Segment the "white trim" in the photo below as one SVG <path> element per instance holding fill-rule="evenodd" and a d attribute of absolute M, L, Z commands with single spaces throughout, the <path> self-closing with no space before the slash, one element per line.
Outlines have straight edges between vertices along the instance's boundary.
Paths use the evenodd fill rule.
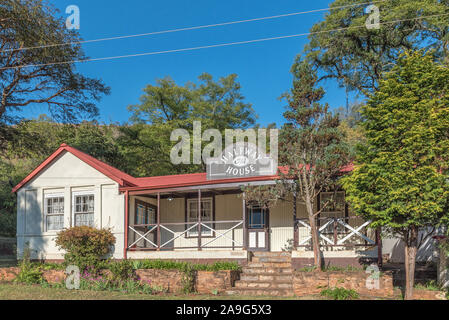
<path fill-rule="evenodd" d="M 56 233 L 64 228 L 65 214 L 66 214 L 65 209 L 65 194 L 60 192 L 56 193 L 46 193 L 44 189 L 43 192 L 43 233 Z M 48 209 L 47 200 L 50 199 L 54 199 L 57 198 L 62 198 L 63 200 L 63 206 L 62 204 L 63 213 L 52 214 L 48 214 L 47 209 Z M 61 229 L 52 230 L 48 230 L 48 225 L 47 220 L 48 216 L 61 216 L 62 214 L 63 220 L 63 224 Z"/>
<path fill-rule="evenodd" d="M 189 198 L 191 199 L 187 199 L 187 223 L 194 222 L 192 223 L 198 222 L 198 218 L 201 213 L 199 209 L 200 208 L 197 208 L 198 214 L 197 220 L 195 221 L 190 221 L 190 207 L 189 203 L 198 203 L 198 198 Z M 213 221 L 214 208 L 213 207 L 214 202 L 212 197 L 204 197 L 206 198 L 201 198 L 201 202 L 210 202 L 210 220 L 204 220 L 205 224 L 209 221 Z M 213 236 L 213 231 L 209 227 L 209 231 L 203 232 L 204 231 L 201 232 L 202 236 L 210 237 Z M 188 237 L 196 237 L 198 236 L 198 232 L 190 231 L 187 234 Z M 199 229 L 202 226 L 198 226 Z"/>
<path fill-rule="evenodd" d="M 96 210 L 95 202 L 95 198 L 96 196 L 95 191 L 93 188 L 92 190 L 78 191 L 72 191 L 72 196 L 71 215 L 71 227 L 74 227 L 75 225 L 75 205 L 76 205 L 75 201 L 75 197 L 77 196 L 81 196 L 92 195 L 94 198 L 94 209 L 93 213 L 94 217 L 94 227 L 95 225 L 95 208 Z"/>

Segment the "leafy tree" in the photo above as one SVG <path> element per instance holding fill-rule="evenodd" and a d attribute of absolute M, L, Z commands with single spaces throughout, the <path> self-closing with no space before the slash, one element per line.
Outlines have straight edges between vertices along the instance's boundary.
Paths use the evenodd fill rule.
<path fill-rule="evenodd" d="M 416 254 L 421 241 L 418 236 L 419 230 L 429 227 L 434 227 L 448 218 L 449 181 L 447 173 L 449 156 L 449 69 L 433 61 L 433 56 L 420 51 L 402 54 L 396 65 L 380 82 L 379 91 L 371 95 L 367 105 L 362 108 L 362 115 L 366 119 L 363 123 L 366 136 L 366 145 L 358 149 L 356 169 L 349 175 L 343 178 L 343 184 L 354 211 L 368 220 L 372 220 L 372 227 L 384 226 L 405 242 L 406 273 L 406 286 L 405 295 L 406 299 L 412 299 Z"/>
<path fill-rule="evenodd" d="M 317 222 L 317 218 L 321 212 L 328 204 L 326 204 L 317 211 L 316 204 L 317 195 L 322 191 L 335 188 L 336 181 L 343 167 L 349 163 L 350 157 L 349 149 L 340 130 L 338 117 L 329 111 L 329 104 L 322 105 L 319 101 L 326 95 L 324 89 L 317 86 L 318 79 L 317 72 L 308 61 L 298 58 L 292 68 L 293 79 L 293 88 L 283 96 L 287 101 L 287 111 L 283 114 L 288 123 L 283 128 L 280 140 L 280 159 L 287 165 L 288 171 L 282 175 L 284 180 L 294 179 L 296 188 L 295 193 L 305 204 L 311 229 L 312 243 L 314 254 L 314 262 L 317 269 L 322 268 L 322 263 Z"/>
<path fill-rule="evenodd" d="M 449 0 L 392 0 L 374 3 L 380 10 L 381 29 L 368 29 L 364 26 L 369 15 L 364 12 L 366 6 L 355 6 L 335 9 L 338 7 L 352 5 L 358 2 L 351 0 L 335 0 L 330 6 L 331 10 L 325 17 L 324 21 L 315 24 L 310 31 L 314 34 L 309 36 L 309 43 L 305 49 L 305 53 L 322 72 L 322 78 L 334 78 L 349 89 L 355 89 L 363 93 L 370 93 L 377 89 L 379 81 L 385 71 L 391 70 L 399 56 L 405 50 L 423 48 L 435 48 L 440 57 L 449 59 L 449 20 L 447 15 L 449 7 Z M 338 31 L 325 32 L 329 30 L 336 30 Z"/>
<path fill-rule="evenodd" d="M 365 139 L 364 135 L 363 128 L 361 124 L 363 120 L 360 113 L 360 109 L 364 105 L 360 103 L 353 103 L 350 107 L 348 112 L 342 110 L 342 108 L 337 109 L 337 113 L 340 119 L 340 129 L 344 134 L 346 143 L 347 142 L 351 147 L 353 151 L 359 143 L 363 143 Z"/>
<path fill-rule="evenodd" d="M 311 238 L 316 270 L 321 270 L 322 261 L 317 223 L 317 219 L 322 211 L 329 203 L 324 204 L 318 211 L 316 203 L 318 194 L 322 191 L 335 189 L 337 181 L 343 167 L 349 163 L 350 157 L 349 147 L 344 141 L 344 137 L 339 128 L 339 120 L 338 116 L 329 111 L 329 105 L 319 104 L 325 94 L 324 88 L 317 87 L 318 77 L 316 71 L 309 62 L 298 57 L 291 70 L 294 78 L 292 90 L 282 96 L 288 102 L 284 116 L 287 122 L 281 130 L 279 141 L 279 155 L 283 168 L 279 173 L 281 178 L 274 187 L 252 187 L 244 188 L 246 200 L 256 202 L 262 206 L 268 207 L 276 203 L 278 199 L 288 200 L 287 194 L 294 194 L 293 204 L 295 208 L 297 198 L 301 199 L 305 204 L 311 231 Z"/>
<path fill-rule="evenodd" d="M 179 128 L 192 133 L 194 121 L 200 121 L 203 131 L 210 128 L 218 129 L 222 134 L 227 129 L 245 129 L 254 124 L 256 119 L 255 113 L 251 105 L 244 102 L 244 98 L 240 91 L 240 85 L 236 80 L 238 75 L 232 74 L 215 82 L 210 74 L 205 73 L 200 75 L 198 83 L 188 83 L 182 86 L 178 85 L 169 77 L 157 80 L 155 85 L 149 85 L 145 88 L 139 104 L 127 107 L 132 113 L 131 124 L 121 128 L 122 135 L 119 139 L 121 150 L 129 159 L 129 166 L 127 171 L 138 176 L 158 175 L 204 171 L 204 167 L 200 165 L 173 165 L 170 161 L 170 151 L 174 143 L 169 140 L 172 131 Z M 154 166 L 155 161 L 159 162 L 159 166 Z"/>
<path fill-rule="evenodd" d="M 17 115 L 23 108 L 38 104 L 47 104 L 50 112 L 55 119 L 67 122 L 75 121 L 82 116 L 94 117 L 99 113 L 94 102 L 99 100 L 102 94 L 109 94 L 109 89 L 99 80 L 86 77 L 76 71 L 74 63 L 65 63 L 50 65 L 45 64 L 78 60 L 82 60 L 86 58 L 79 44 L 72 44 L 39 48 L 33 48 L 44 45 L 63 43 L 75 43 L 81 40 L 77 32 L 67 30 L 63 19 L 56 17 L 57 11 L 42 0 L 3 0 L 0 5 L 0 123 L 11 123 L 17 120 Z"/>

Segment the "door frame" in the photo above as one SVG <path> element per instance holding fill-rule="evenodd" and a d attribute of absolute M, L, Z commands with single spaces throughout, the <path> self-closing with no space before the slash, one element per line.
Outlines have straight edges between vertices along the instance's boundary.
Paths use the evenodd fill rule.
<path fill-rule="evenodd" d="M 155 209 L 155 213 L 157 216 L 157 206 L 153 204 L 143 201 L 139 199 L 135 199 L 134 208 L 134 225 L 137 225 L 137 215 L 138 205 L 143 205 L 141 206 L 152 208 L 154 211 Z M 154 239 L 155 237 L 155 243 L 157 243 L 158 239 L 158 234 L 155 229 L 152 233 L 155 232 Z M 142 239 L 143 242 L 144 240 L 144 247 L 140 247 L 143 248 L 148 248 L 147 245 L 147 241 Z"/>
<path fill-rule="evenodd" d="M 271 247 L 270 241 L 271 239 L 270 235 L 271 231 L 270 226 L 270 210 L 268 209 L 264 209 L 265 211 L 265 228 L 257 229 L 250 229 L 249 226 L 249 219 L 251 206 L 249 207 L 247 206 L 245 210 L 246 210 L 246 219 L 245 223 L 246 235 L 246 241 L 245 246 L 247 249 L 247 251 L 254 252 L 269 252 Z M 265 248 L 251 248 L 249 245 L 249 233 L 252 231 L 257 231 L 256 236 L 256 243 L 258 240 L 259 232 L 265 232 Z"/>

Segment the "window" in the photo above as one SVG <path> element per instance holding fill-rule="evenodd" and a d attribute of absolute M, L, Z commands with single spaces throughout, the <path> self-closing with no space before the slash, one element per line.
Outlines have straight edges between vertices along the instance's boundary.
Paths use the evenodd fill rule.
<path fill-rule="evenodd" d="M 319 201 L 320 208 L 324 208 L 320 215 L 321 218 L 345 218 L 346 213 L 345 206 L 346 206 L 345 199 L 345 193 L 341 191 L 337 192 L 321 192 L 320 195 L 320 203 Z M 334 232 L 334 224 L 330 223 L 322 232 L 324 235 L 325 233 L 329 234 Z M 345 228 L 341 224 L 337 224 L 337 232 L 342 233 L 346 232 Z M 323 219 L 320 224 L 323 225 L 329 221 Z"/>
<path fill-rule="evenodd" d="M 94 227 L 94 194 L 74 194 L 74 226 L 89 226 Z"/>
<path fill-rule="evenodd" d="M 266 211 L 260 207 L 258 206 L 251 206 L 249 210 L 248 224 L 248 228 L 251 229 L 264 229 L 266 226 Z"/>
<path fill-rule="evenodd" d="M 155 207 L 151 205 L 140 201 L 136 201 L 136 213 L 135 224 L 137 225 L 141 225 L 156 224 L 156 207 Z"/>
<path fill-rule="evenodd" d="M 45 221 L 46 231 L 55 231 L 63 229 L 64 225 L 64 196 L 61 194 L 49 194 L 45 196 Z"/>
<path fill-rule="evenodd" d="M 213 203 L 212 198 L 205 198 L 201 200 L 201 218 L 202 222 L 212 221 Z M 188 199 L 187 204 L 187 222 L 198 222 L 198 199 Z M 202 226 L 201 231 L 201 236 L 213 236 L 212 230 L 208 229 L 213 228 L 212 223 L 205 224 L 210 228 Z M 191 229 L 188 233 L 188 237 L 198 237 L 198 227 L 196 227 Z M 190 228 L 193 224 L 189 224 L 186 228 Z"/>

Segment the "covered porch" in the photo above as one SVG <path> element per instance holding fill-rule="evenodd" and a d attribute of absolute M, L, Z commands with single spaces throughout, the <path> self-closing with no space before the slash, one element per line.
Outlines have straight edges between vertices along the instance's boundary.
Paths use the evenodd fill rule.
<path fill-rule="evenodd" d="M 278 201 L 275 207 L 268 210 L 246 204 L 241 188 L 243 183 L 226 183 L 221 184 L 150 190 L 125 190 L 125 249 L 124 256 L 134 259 L 211 260 L 247 260 L 249 251 L 269 251 L 273 252 L 290 251 L 293 258 L 307 260 L 313 257 L 312 253 L 310 231 L 304 204 L 294 199 Z M 322 213 L 318 219 L 321 243 L 324 257 L 353 257 L 357 251 L 368 258 L 377 259 L 380 248 L 380 239 L 378 231 L 367 228 L 370 223 L 350 214 L 342 194 L 342 206 L 337 205 Z M 273 184 L 273 181 L 260 181 L 244 184 L 260 185 Z M 327 195 L 323 194 L 317 202 L 318 207 Z"/>

